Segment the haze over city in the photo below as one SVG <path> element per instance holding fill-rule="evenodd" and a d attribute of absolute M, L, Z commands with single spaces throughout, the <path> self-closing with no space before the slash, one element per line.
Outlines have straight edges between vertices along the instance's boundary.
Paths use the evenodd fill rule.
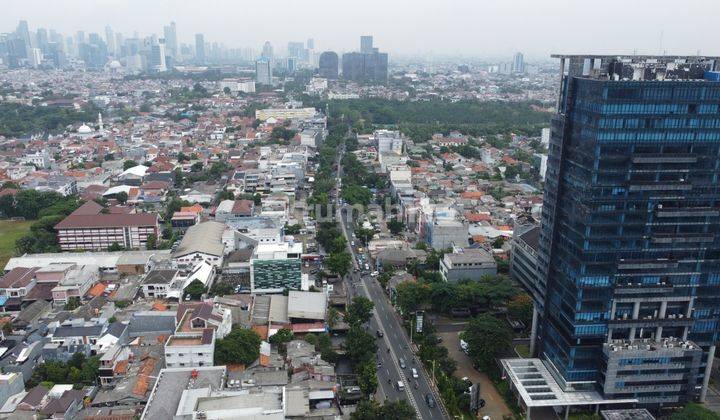
<path fill-rule="evenodd" d="M 518 50 L 533 58 L 546 58 L 551 52 L 638 53 L 707 54 L 718 53 L 716 19 L 720 12 L 720 3 L 704 0 L 690 0 L 679 3 L 667 0 L 613 0 L 596 3 L 567 0 L 538 1 L 534 0 L 492 1 L 462 0 L 337 1 L 315 0 L 305 1 L 273 0 L 256 3 L 241 1 L 197 1 L 89 0 L 39 1 L 5 0 L 0 15 L 0 32 L 12 30 L 20 19 L 28 20 L 32 26 L 52 28 L 64 33 L 72 33 L 78 30 L 102 33 L 106 25 L 129 36 L 136 30 L 142 35 L 161 32 L 163 25 L 170 21 L 177 21 L 179 42 L 191 43 L 194 33 L 204 33 L 208 41 L 224 43 L 226 47 L 252 47 L 257 49 L 267 40 L 276 45 L 284 45 L 289 41 L 315 38 L 320 49 L 352 50 L 359 35 L 372 34 L 390 53 L 413 54 L 491 56 L 506 55 Z"/>

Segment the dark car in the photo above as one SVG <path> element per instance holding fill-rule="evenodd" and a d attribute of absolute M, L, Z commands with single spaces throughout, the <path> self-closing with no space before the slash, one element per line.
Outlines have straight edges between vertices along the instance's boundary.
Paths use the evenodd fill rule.
<path fill-rule="evenodd" d="M 384 336 L 384 333 L 382 331 L 378 330 L 376 330 L 376 336 L 380 338 Z"/>
<path fill-rule="evenodd" d="M 434 399 L 432 395 L 429 393 L 425 395 L 425 399 L 427 404 L 429 408 L 434 408 L 436 404 Z"/>

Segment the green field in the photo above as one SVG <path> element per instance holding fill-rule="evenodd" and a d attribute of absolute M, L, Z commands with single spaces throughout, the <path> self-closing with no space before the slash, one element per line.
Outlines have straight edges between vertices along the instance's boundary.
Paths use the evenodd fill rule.
<path fill-rule="evenodd" d="M 18 221 L 0 220 L 0 270 L 2 270 L 8 261 L 15 253 L 15 241 L 27 233 L 33 221 Z"/>

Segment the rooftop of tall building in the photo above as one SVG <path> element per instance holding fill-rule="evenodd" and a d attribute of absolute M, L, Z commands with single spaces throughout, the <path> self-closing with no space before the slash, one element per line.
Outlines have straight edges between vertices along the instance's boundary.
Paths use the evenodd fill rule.
<path fill-rule="evenodd" d="M 560 59 L 564 74 L 569 76 L 603 80 L 626 81 L 701 80 L 720 81 L 716 71 L 720 70 L 720 57 L 714 56 L 625 55 L 554 54 L 550 57 Z"/>

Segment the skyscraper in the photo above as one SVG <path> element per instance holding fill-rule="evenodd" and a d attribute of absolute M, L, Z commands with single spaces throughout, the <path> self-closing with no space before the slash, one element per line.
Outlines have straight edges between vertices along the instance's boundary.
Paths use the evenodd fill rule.
<path fill-rule="evenodd" d="M 382 83 L 386 83 L 388 76 L 388 54 L 379 52 L 378 49 L 373 47 L 373 43 L 372 36 L 361 36 L 361 51 L 342 54 L 342 66 L 343 78 L 347 80 Z"/>
<path fill-rule="evenodd" d="M 720 76 L 718 57 L 576 56 L 555 56 L 568 71 L 561 79 L 557 112 L 552 121 L 538 260 L 539 317 L 538 353 L 566 391 L 594 384 L 608 399 L 634 399 L 646 407 L 674 406 L 705 397 L 720 327 Z"/>
<path fill-rule="evenodd" d="M 176 26 L 175 22 L 171 22 L 169 26 L 164 26 L 164 34 L 166 54 L 167 55 L 176 59 L 178 55 L 178 48 L 177 37 Z"/>
<path fill-rule="evenodd" d="M 524 58 L 523 54 L 519 52 L 518 52 L 514 55 L 512 65 L 512 72 L 515 73 L 525 73 Z"/>
<path fill-rule="evenodd" d="M 361 36 L 361 45 L 360 52 L 362 53 L 366 53 L 368 54 L 373 52 L 373 36 Z"/>
<path fill-rule="evenodd" d="M 338 78 L 338 74 L 339 68 L 338 69 L 339 61 L 338 56 L 335 52 L 331 51 L 325 51 L 320 55 L 319 60 L 319 75 L 322 77 L 333 80 Z"/>
<path fill-rule="evenodd" d="M 199 33 L 195 35 L 195 58 L 197 62 L 201 64 L 205 62 L 205 46 L 204 35 Z"/>
<path fill-rule="evenodd" d="M 272 71 L 271 62 L 265 58 L 260 60 L 256 61 L 256 80 L 257 84 L 262 85 L 272 85 Z"/>
<path fill-rule="evenodd" d="M 117 55 L 117 48 L 116 41 L 113 30 L 110 26 L 106 26 L 105 29 L 105 34 L 106 38 L 105 41 L 107 45 L 108 52 L 112 55 Z"/>
<path fill-rule="evenodd" d="M 273 59 L 273 49 L 272 44 L 268 41 L 266 41 L 263 46 L 261 54 L 261 58 L 270 61 Z"/>

